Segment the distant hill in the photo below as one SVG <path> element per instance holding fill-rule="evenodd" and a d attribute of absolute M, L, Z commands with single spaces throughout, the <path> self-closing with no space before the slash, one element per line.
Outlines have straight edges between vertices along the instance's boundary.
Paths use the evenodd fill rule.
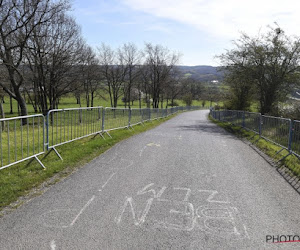
<path fill-rule="evenodd" d="M 209 82 L 215 80 L 222 81 L 224 76 L 224 73 L 220 71 L 219 72 L 220 67 L 207 66 L 203 65 L 204 66 L 201 65 L 197 66 L 177 66 L 182 73 L 196 80 L 198 80 L 204 82 Z"/>

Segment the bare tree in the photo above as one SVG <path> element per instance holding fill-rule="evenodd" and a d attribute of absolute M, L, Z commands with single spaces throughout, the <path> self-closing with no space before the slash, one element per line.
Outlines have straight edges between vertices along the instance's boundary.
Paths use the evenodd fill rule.
<path fill-rule="evenodd" d="M 140 67 L 142 54 L 141 53 L 135 45 L 131 43 L 127 43 L 129 44 L 124 44 L 118 51 L 119 56 L 122 57 L 125 65 L 127 74 L 126 73 L 125 81 L 123 86 L 123 90 L 125 103 L 125 108 L 128 101 L 128 105 L 130 109 L 130 107 L 132 88 L 135 84 L 136 83 L 140 73 Z"/>
<path fill-rule="evenodd" d="M 98 55 L 100 66 L 100 70 L 105 80 L 108 89 L 107 90 L 110 97 L 111 107 L 117 107 L 118 100 L 122 94 L 120 91 L 124 83 L 127 70 L 123 56 L 119 53 L 117 53 L 111 49 L 111 47 L 103 43 L 98 49 L 99 53 Z"/>
<path fill-rule="evenodd" d="M 150 77 L 151 75 L 150 68 L 145 64 L 140 67 L 140 74 L 137 87 L 138 87 L 139 93 L 139 108 L 141 109 L 142 98 L 143 96 L 145 100 L 148 108 L 150 108 L 150 103 L 151 87 L 151 82 Z"/>
<path fill-rule="evenodd" d="M 73 18 L 62 12 L 55 14 L 47 25 L 41 25 L 34 30 L 33 35 L 29 38 L 26 54 L 27 63 L 32 73 L 31 77 L 35 99 L 43 113 L 46 114 L 49 109 L 57 108 L 59 98 L 69 92 L 74 91 L 79 85 L 75 83 L 80 80 L 78 78 L 79 72 L 78 65 L 80 61 L 80 53 L 84 45 L 84 43 L 81 37 L 80 29 Z"/>
<path fill-rule="evenodd" d="M 179 55 L 171 52 L 166 48 L 159 45 L 152 45 L 151 43 L 147 43 L 144 51 L 146 59 L 145 64 L 148 68 L 150 73 L 151 93 L 153 101 L 153 108 L 158 108 L 161 94 L 163 89 L 163 85 L 165 84 L 169 77 L 172 70 L 173 70 L 179 59 Z"/>
<path fill-rule="evenodd" d="M 24 76 L 22 70 L 23 65 L 22 64 L 24 57 L 24 50 L 27 44 L 28 39 L 32 34 L 35 28 L 40 25 L 48 22 L 54 14 L 63 10 L 68 9 L 69 6 L 67 1 L 61 1 L 51 2 L 51 0 L 1 0 L 0 3 L 0 59 L 6 67 L 8 74 L 11 88 L 0 83 L 1 86 L 4 90 L 7 93 L 18 102 L 21 110 L 21 115 L 27 115 L 27 110 L 26 103 L 21 93 L 22 87 L 24 83 Z"/>
<path fill-rule="evenodd" d="M 81 52 L 82 58 L 81 56 L 80 69 L 81 80 L 83 83 L 83 89 L 85 93 L 85 95 L 87 107 L 91 106 L 92 108 L 94 105 L 94 99 L 97 89 L 99 89 L 99 83 L 101 80 L 101 76 L 99 72 L 99 63 L 95 53 L 91 47 L 87 45 L 85 45 L 82 50 Z"/>
<path fill-rule="evenodd" d="M 187 87 L 184 84 L 184 80 L 182 76 L 178 70 L 174 70 L 170 76 L 168 81 L 166 83 L 165 88 L 164 92 L 165 91 L 167 99 L 167 107 L 169 98 L 171 101 L 171 106 L 173 107 L 175 103 L 175 99 L 179 97 L 182 93 L 184 89 L 184 87 Z"/>

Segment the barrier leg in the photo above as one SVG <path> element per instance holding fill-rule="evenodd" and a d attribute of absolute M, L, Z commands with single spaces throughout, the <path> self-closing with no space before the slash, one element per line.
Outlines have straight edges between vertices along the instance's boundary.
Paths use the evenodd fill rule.
<path fill-rule="evenodd" d="M 103 132 L 100 132 L 96 134 L 95 135 L 93 138 L 94 139 L 97 135 L 101 136 L 104 140 L 106 140 L 102 133 Z"/>
<path fill-rule="evenodd" d="M 279 163 L 281 161 L 285 159 L 292 154 L 291 151 L 290 153 L 279 160 L 276 162 Z"/>
<path fill-rule="evenodd" d="M 53 147 L 46 153 L 46 154 L 42 159 L 42 160 L 46 158 L 53 150 L 59 158 L 63 161 L 63 159 L 56 149 Z"/>
<path fill-rule="evenodd" d="M 106 131 L 104 132 L 111 138 L 112 138 L 110 134 Z"/>
<path fill-rule="evenodd" d="M 43 164 L 38 158 L 36 155 L 34 158 L 45 170 L 46 168 Z"/>
<path fill-rule="evenodd" d="M 285 148 L 283 148 L 281 149 L 274 154 L 276 155 L 283 151 Z"/>
<path fill-rule="evenodd" d="M 45 170 L 46 168 L 43 164 L 38 158 L 37 156 L 33 156 L 33 159 L 32 157 L 26 165 L 27 166 L 28 166 L 33 162 L 31 161 L 36 160 Z"/>
<path fill-rule="evenodd" d="M 57 148 L 53 147 L 52 150 L 54 150 L 54 151 L 59 158 L 63 161 L 63 159 L 56 149 Z"/>

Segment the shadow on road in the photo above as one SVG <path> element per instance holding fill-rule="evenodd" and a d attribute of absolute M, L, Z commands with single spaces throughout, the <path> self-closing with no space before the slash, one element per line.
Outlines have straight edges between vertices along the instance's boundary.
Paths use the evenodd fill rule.
<path fill-rule="evenodd" d="M 286 166 L 282 165 L 281 166 L 277 168 L 277 170 L 284 179 L 298 192 L 299 195 L 300 193 L 300 178 L 296 175 L 289 169 Z"/>
<path fill-rule="evenodd" d="M 237 137 L 231 134 L 224 129 L 214 124 L 207 121 L 198 120 L 196 124 L 191 125 L 187 125 L 177 126 L 177 129 L 183 131 L 196 131 L 202 133 L 213 134 L 215 134 L 211 136 L 221 136 L 226 137 L 232 139 L 239 140 Z"/>

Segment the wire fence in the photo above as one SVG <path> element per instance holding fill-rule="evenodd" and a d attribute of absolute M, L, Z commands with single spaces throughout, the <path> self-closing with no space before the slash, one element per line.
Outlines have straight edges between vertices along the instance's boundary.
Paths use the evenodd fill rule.
<path fill-rule="evenodd" d="M 149 109 L 151 108 L 139 109 L 111 108 L 95 107 L 80 108 L 58 109 L 50 110 L 45 117 L 41 114 L 28 116 L 0 119 L 0 162 L 1 160 L 0 170 L 21 162 L 27 160 L 37 160 L 44 169 L 45 167 L 37 156 L 46 153 L 45 157 L 53 150 L 62 159 L 61 155 L 57 152 L 56 147 L 76 140 L 98 134 L 105 139 L 103 135 L 106 134 L 109 136 L 109 131 L 119 129 L 126 128 L 152 120 L 166 117 L 180 111 L 193 110 L 202 108 L 196 105 L 192 107 L 178 107 L 162 109 Z"/>

